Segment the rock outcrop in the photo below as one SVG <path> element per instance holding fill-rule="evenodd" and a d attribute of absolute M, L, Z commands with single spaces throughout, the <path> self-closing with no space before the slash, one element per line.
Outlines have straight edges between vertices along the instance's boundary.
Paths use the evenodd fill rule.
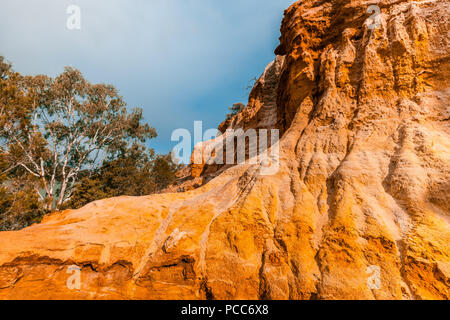
<path fill-rule="evenodd" d="M 81 209 L 51 214 L 42 223 L 20 231 L 0 233 L 0 298 L 89 299 L 450 299 L 450 229 L 449 26 L 450 2 L 443 0 L 405 1 L 382 0 L 377 3 L 382 13 L 373 20 L 367 10 L 372 3 L 360 0 L 302 1 L 292 5 L 285 13 L 276 62 L 267 69 L 277 68 L 277 75 L 266 89 L 259 79 L 251 96 L 248 109 L 224 126 L 280 128 L 280 167 L 275 175 L 260 175 L 261 164 L 244 164 L 214 169 L 218 176 L 199 188 L 183 193 L 170 193 L 137 198 L 123 197 L 94 202 Z M 71 282 L 79 271 L 79 287 Z"/>
<path fill-rule="evenodd" d="M 192 190 L 210 181 L 232 166 L 234 164 L 227 164 L 225 160 L 226 148 L 224 144 L 223 158 L 221 164 L 214 162 L 208 165 L 208 160 L 214 159 L 214 144 L 221 140 L 225 140 L 228 134 L 227 130 L 231 130 L 236 131 L 241 129 L 244 133 L 250 130 L 255 130 L 257 135 L 260 129 L 278 129 L 277 112 L 277 101 L 278 87 L 284 63 L 284 56 L 277 56 L 273 62 L 269 63 L 261 76 L 255 83 L 250 93 L 248 103 L 245 109 L 236 115 L 224 121 L 219 125 L 218 130 L 222 135 L 217 138 L 197 144 L 194 148 L 191 158 L 191 164 L 181 170 L 178 174 L 178 178 L 175 184 L 169 187 L 164 191 L 171 192 L 179 192 Z M 267 148 L 271 146 L 271 137 L 268 133 L 268 143 Z M 236 154 L 236 147 L 233 154 Z"/>

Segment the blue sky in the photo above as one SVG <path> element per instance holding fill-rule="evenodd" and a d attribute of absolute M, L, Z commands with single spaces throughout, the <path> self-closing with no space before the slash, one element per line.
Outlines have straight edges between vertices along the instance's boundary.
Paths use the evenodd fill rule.
<path fill-rule="evenodd" d="M 94 83 L 102 82 L 114 84 L 130 107 L 141 107 L 144 111 L 145 121 L 157 129 L 159 136 L 148 144 L 160 153 L 168 153 L 176 143 L 170 141 L 171 132 L 179 127 L 193 131 L 194 120 L 203 120 L 203 129 L 215 128 L 224 119 L 228 106 L 236 102 L 247 102 L 249 92 L 246 88 L 253 77 L 259 77 L 265 67 L 274 57 L 273 51 L 278 44 L 279 30 L 283 12 L 295 0 L 70 0 L 2 0 L 0 15 L 0 53 L 13 63 L 14 69 L 24 74 L 46 74 L 54 76 L 62 72 L 65 66 L 72 66 L 80 70 L 88 80 Z M 68 5 L 78 5 L 81 10 L 81 30 L 67 30 L 66 21 L 69 16 L 66 12 Z"/>

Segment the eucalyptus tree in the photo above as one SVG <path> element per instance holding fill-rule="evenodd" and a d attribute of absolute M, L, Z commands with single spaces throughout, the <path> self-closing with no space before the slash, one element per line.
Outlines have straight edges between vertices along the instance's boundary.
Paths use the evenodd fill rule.
<path fill-rule="evenodd" d="M 143 123 L 142 109 L 134 109 L 129 112 L 123 99 L 112 85 L 90 84 L 77 69 L 66 67 L 64 72 L 54 79 L 43 75 L 22 77 L 17 80 L 24 109 L 21 117 L 5 117 L 0 135 L 7 148 L 9 162 L 15 167 L 19 167 L 39 181 L 36 191 L 46 204 L 48 210 L 60 208 L 70 196 L 82 172 L 92 172 L 108 159 L 112 159 L 125 152 L 132 146 L 139 145 L 144 147 L 147 140 L 156 136 L 156 130 Z"/>

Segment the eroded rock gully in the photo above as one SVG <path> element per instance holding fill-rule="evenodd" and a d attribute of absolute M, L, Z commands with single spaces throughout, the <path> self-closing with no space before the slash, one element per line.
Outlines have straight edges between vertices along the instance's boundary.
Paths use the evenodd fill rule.
<path fill-rule="evenodd" d="M 277 128 L 281 130 L 280 149 L 280 168 L 275 175 L 260 175 L 259 164 L 197 169 L 197 179 L 205 172 L 216 177 L 199 188 L 183 193 L 170 193 L 137 198 L 123 197 L 98 201 L 78 210 L 52 214 L 42 223 L 17 232 L 0 232 L 0 298 L 125 299 L 448 299 L 450 295 L 450 239 L 449 40 L 449 1 L 379 1 L 380 13 L 379 28 L 369 29 L 367 7 L 372 3 L 361 1 L 305 1 L 296 2 L 286 11 L 276 61 L 270 65 L 252 91 L 247 109 L 222 127 Z M 68 266 L 79 266 L 81 278 L 81 289 L 70 290 L 67 285 Z M 381 273 L 380 289 L 370 289 L 367 283 L 369 266 L 378 266 Z"/>

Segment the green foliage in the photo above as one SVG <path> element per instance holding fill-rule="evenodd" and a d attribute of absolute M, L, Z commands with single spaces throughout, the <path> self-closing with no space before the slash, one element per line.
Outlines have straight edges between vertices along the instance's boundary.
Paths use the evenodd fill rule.
<path fill-rule="evenodd" d="M 157 156 L 155 160 L 152 162 L 151 169 L 151 175 L 154 182 L 158 191 L 159 191 L 169 186 L 176 178 L 176 172 L 181 169 L 182 165 L 178 164 L 172 159 L 171 154 L 163 155 Z"/>
<path fill-rule="evenodd" d="M 6 78 L 8 73 L 11 68 L 11 65 L 6 62 L 4 58 L 5 57 L 0 56 L 0 79 L 4 80 Z"/>
<path fill-rule="evenodd" d="M 105 161 L 101 167 L 93 171 L 88 171 L 84 172 L 84 176 L 76 186 L 73 193 L 65 206 L 71 208 L 79 208 L 93 201 L 101 199 L 124 195 L 135 196 L 150 194 L 155 191 L 155 187 L 151 179 L 149 172 L 149 163 L 152 156 L 151 151 L 150 153 L 141 146 L 133 145 L 130 149 L 123 153 L 118 158 Z"/>
<path fill-rule="evenodd" d="M 7 180 L 6 187 L 4 183 L 0 188 L 0 231 L 13 230 L 18 230 L 35 223 L 40 222 L 46 211 L 42 206 L 38 196 L 33 189 L 33 181 L 25 180 L 23 176 L 19 178 L 11 178 Z"/>
<path fill-rule="evenodd" d="M 251 91 L 255 86 L 255 85 L 258 81 L 259 79 L 256 77 L 252 78 L 249 82 L 249 83 L 246 88 L 247 91 Z"/>
<path fill-rule="evenodd" d="M 43 207 L 38 195 L 34 189 L 35 185 L 35 181 L 21 170 L 18 165 L 11 162 L 11 155 L 15 152 L 14 147 L 10 148 L 5 134 L 11 127 L 11 123 L 17 123 L 19 128 L 23 128 L 30 124 L 27 114 L 25 94 L 22 90 L 20 79 L 20 75 L 14 72 L 4 58 L 0 56 L 0 231 L 20 229 L 41 220 L 42 216 L 46 213 Z"/>
<path fill-rule="evenodd" d="M 102 84 L 90 84 L 77 69 L 66 67 L 64 72 L 54 79 L 43 75 L 22 77 L 18 75 L 11 76 L 5 81 L 10 84 L 1 89 L 5 107 L 4 123 L 0 136 L 8 148 L 7 152 L 11 164 L 19 166 L 40 182 L 40 188 L 45 191 L 43 200 L 46 204 L 48 210 L 59 209 L 66 201 L 85 170 L 94 171 L 106 161 L 117 158 L 133 145 L 140 145 L 143 149 L 147 140 L 156 136 L 156 131 L 143 122 L 142 109 L 134 109 L 129 113 L 124 101 L 113 86 Z M 15 115 L 17 108 L 9 108 L 18 104 L 24 109 L 21 114 Z M 15 103 L 19 98 L 21 103 Z"/>
<path fill-rule="evenodd" d="M 230 119 L 245 109 L 247 107 L 242 103 L 235 103 L 230 107 L 228 108 L 230 111 L 231 112 L 226 115 L 226 119 L 228 120 Z"/>
<path fill-rule="evenodd" d="M 0 56 L 0 230 L 10 230 L 22 228 L 39 221 L 46 212 L 66 208 L 77 208 L 95 200 L 122 195 L 138 196 L 157 192 L 173 181 L 178 166 L 167 156 L 155 156 L 153 150 L 146 147 L 148 140 L 156 136 L 156 131 L 147 124 L 143 123 L 142 109 L 128 110 L 126 104 L 113 86 L 102 84 L 92 84 L 85 79 L 79 71 L 72 68 L 65 68 L 64 72 L 55 78 L 51 78 L 44 75 L 32 76 L 23 76 L 13 71 L 8 63 Z"/>
<path fill-rule="evenodd" d="M 142 152 L 136 145 L 127 152 L 116 159 L 111 161 L 106 161 L 103 166 L 91 174 L 84 176 L 77 185 L 71 197 L 65 206 L 68 208 L 79 208 L 93 201 L 101 199 L 126 195 L 127 196 L 139 196 L 146 195 L 158 192 L 165 188 L 175 180 L 175 173 L 180 169 L 180 165 L 173 162 L 170 155 L 162 156 L 158 156 L 152 160 L 150 154 Z"/>

